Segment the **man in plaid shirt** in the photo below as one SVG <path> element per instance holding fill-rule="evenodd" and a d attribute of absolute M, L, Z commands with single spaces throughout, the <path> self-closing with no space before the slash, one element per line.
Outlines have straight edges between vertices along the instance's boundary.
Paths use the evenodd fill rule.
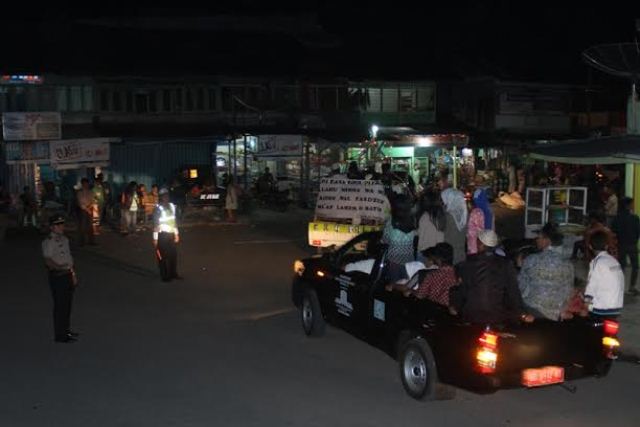
<path fill-rule="evenodd" d="M 444 306 L 449 306 L 449 289 L 457 284 L 457 280 L 454 269 L 452 265 L 453 259 L 453 249 L 451 245 L 445 242 L 436 245 L 430 256 L 433 262 L 438 268 L 433 270 L 426 271 L 424 276 L 416 289 L 411 292 L 415 297 L 422 299 L 426 298 Z"/>

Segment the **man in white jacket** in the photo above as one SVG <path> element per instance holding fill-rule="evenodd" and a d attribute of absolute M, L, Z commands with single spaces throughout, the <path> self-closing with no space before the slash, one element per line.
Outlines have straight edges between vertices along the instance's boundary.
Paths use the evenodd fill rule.
<path fill-rule="evenodd" d="M 592 315 L 604 317 L 617 317 L 621 312 L 623 305 L 625 281 L 623 271 L 618 260 L 610 255 L 607 251 L 607 234 L 603 231 L 598 231 L 592 235 L 591 239 L 590 246 L 596 255 L 590 263 L 587 287 L 585 291 L 585 299 L 589 306 L 589 310 Z"/>

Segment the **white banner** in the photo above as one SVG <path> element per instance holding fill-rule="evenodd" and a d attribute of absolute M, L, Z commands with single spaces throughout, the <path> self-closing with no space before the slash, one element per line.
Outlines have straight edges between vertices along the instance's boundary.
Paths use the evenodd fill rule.
<path fill-rule="evenodd" d="M 2 113 L 2 119 L 3 137 L 5 141 L 42 140 L 61 139 L 61 118 L 60 113 L 54 112 L 34 112 L 32 113 Z"/>
<path fill-rule="evenodd" d="M 57 169 L 65 169 L 71 167 L 83 167 L 82 164 L 89 168 L 93 165 L 108 165 L 110 158 L 110 138 L 95 138 L 91 139 L 77 139 L 54 141 L 50 141 L 50 156 L 52 166 Z"/>
<path fill-rule="evenodd" d="M 359 224 L 363 220 L 370 220 L 380 223 L 384 222 L 390 213 L 390 204 L 385 194 L 383 185 L 379 181 L 367 180 L 356 180 L 324 178 L 321 182 L 315 211 L 317 218 L 330 219 L 350 219 L 353 224 Z"/>
<path fill-rule="evenodd" d="M 302 157 L 302 143 L 303 139 L 302 135 L 258 135 L 258 151 L 256 155 L 261 158 L 270 157 L 278 158 L 283 157 Z"/>

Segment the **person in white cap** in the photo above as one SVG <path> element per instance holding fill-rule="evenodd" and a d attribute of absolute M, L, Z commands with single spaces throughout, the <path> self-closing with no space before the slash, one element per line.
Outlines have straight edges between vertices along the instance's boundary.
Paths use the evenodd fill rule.
<path fill-rule="evenodd" d="M 498 235 L 492 230 L 483 230 L 478 235 L 478 253 L 470 256 L 458 266 L 458 273 L 461 284 L 457 287 L 450 290 L 450 311 L 454 314 L 460 314 L 465 321 L 478 324 L 492 324 L 519 321 L 530 322 L 534 320 L 533 316 L 525 312 L 524 306 L 518 285 L 515 268 L 506 258 L 496 255 L 495 250 L 499 243 Z"/>
<path fill-rule="evenodd" d="M 180 241 L 178 228 L 176 224 L 176 206 L 170 202 L 168 189 L 162 188 L 159 192 L 159 196 L 160 200 L 154 212 L 153 219 L 154 227 L 153 240 L 161 276 L 163 281 L 167 282 L 173 279 L 182 279 L 177 273 L 177 249 L 176 245 Z"/>

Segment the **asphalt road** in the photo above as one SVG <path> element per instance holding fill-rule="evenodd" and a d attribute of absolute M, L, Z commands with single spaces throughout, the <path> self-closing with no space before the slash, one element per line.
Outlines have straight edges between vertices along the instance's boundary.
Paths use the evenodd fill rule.
<path fill-rule="evenodd" d="M 52 343 L 50 297 L 36 239 L 17 239 L 0 244 L 1 271 L 0 290 L 0 325 L 3 341 L 0 345 L 0 426 L 12 427 L 29 426 L 137 426 L 422 426 L 637 426 L 640 415 L 640 365 L 617 363 L 608 378 L 579 381 L 576 395 L 558 387 L 530 390 L 501 391 L 492 395 L 477 395 L 458 390 L 456 400 L 420 403 L 404 394 L 395 362 L 381 352 L 331 327 L 322 339 L 307 339 L 289 299 L 292 260 L 307 253 L 304 224 L 283 215 L 270 214 L 257 226 L 202 227 L 183 230 L 179 266 L 184 281 L 165 284 L 158 279 L 148 235 L 126 238 L 108 234 L 100 237 L 101 246 L 75 251 L 80 284 L 72 318 L 82 340 L 70 345 Z"/>

